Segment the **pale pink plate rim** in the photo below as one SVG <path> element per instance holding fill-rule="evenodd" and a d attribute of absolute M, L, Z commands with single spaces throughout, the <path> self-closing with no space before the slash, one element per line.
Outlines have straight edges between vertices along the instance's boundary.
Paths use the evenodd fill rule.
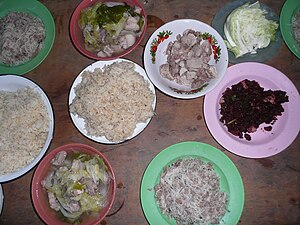
<path fill-rule="evenodd" d="M 219 144 L 229 151 L 237 155 L 248 158 L 263 158 L 275 155 L 283 151 L 295 140 L 299 133 L 300 127 L 298 120 L 298 116 L 300 113 L 300 97 L 297 89 L 289 78 L 276 68 L 262 63 L 252 62 L 244 62 L 229 67 L 224 77 L 217 87 L 206 95 L 204 99 L 204 116 L 206 124 L 210 132 Z M 283 104 L 284 110 L 285 110 L 275 123 L 271 132 L 263 131 L 263 126 L 260 126 L 258 130 L 255 133 L 251 134 L 252 140 L 250 141 L 236 137 L 228 132 L 226 127 L 219 121 L 220 117 L 219 108 L 219 99 L 226 88 L 244 79 L 255 80 L 265 89 L 280 90 L 286 91 L 289 98 L 289 102 Z"/>

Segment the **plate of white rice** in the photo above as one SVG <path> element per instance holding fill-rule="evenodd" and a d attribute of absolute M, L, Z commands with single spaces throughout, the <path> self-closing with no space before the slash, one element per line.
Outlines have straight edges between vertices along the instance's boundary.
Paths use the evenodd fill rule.
<path fill-rule="evenodd" d="M 46 94 L 39 85 L 27 78 L 16 75 L 0 75 L 0 82 L 0 148 L 0 182 L 6 182 L 17 178 L 23 175 L 29 171 L 39 162 L 46 152 L 53 138 L 54 124 L 54 116 L 52 106 Z"/>
<path fill-rule="evenodd" d="M 100 143 L 111 144 L 118 144 L 133 138 L 142 132 L 149 123 L 154 114 L 156 103 L 156 99 L 155 88 L 148 78 L 143 68 L 137 64 L 129 60 L 121 58 L 109 61 L 98 61 L 85 68 L 81 72 L 75 79 L 69 93 L 69 108 L 71 119 L 78 130 L 86 137 Z"/>

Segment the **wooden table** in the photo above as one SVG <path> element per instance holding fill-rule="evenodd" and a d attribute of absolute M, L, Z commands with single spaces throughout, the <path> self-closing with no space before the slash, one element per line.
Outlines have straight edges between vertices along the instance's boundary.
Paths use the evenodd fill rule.
<path fill-rule="evenodd" d="M 69 90 L 73 81 L 82 69 L 94 61 L 80 54 L 73 46 L 69 34 L 69 23 L 72 12 L 80 1 L 52 0 L 42 0 L 41 2 L 50 10 L 55 21 L 56 29 L 55 43 L 49 55 L 42 64 L 32 71 L 24 75 L 38 83 L 47 93 L 53 105 L 55 116 L 55 128 L 54 137 L 48 152 L 61 145 L 74 142 L 87 144 L 96 148 L 105 154 L 110 161 L 115 171 L 117 182 L 117 189 L 116 198 L 110 216 L 107 216 L 101 224 L 121 225 L 148 224 L 141 207 L 139 192 L 141 179 L 148 164 L 155 155 L 165 148 L 173 144 L 184 141 L 197 141 L 209 144 L 223 151 L 236 165 L 242 177 L 245 190 L 245 200 L 244 209 L 239 224 L 244 225 L 252 224 L 257 225 L 273 225 L 277 224 L 292 225 L 300 224 L 300 140 L 299 136 L 286 150 L 277 155 L 263 159 L 249 159 L 240 157 L 231 153 L 218 144 L 209 132 L 204 120 L 203 109 L 203 97 L 191 100 L 181 100 L 170 97 L 157 90 L 157 101 L 156 114 L 146 129 L 134 139 L 122 144 L 114 145 L 99 144 L 84 137 L 74 126 L 69 115 L 67 102 Z M 210 24 L 215 14 L 229 0 L 169 0 L 156 0 L 153 6 L 147 9 L 150 21 L 145 38 L 138 48 L 125 57 L 141 65 L 144 46 L 148 38 L 157 27 L 166 22 L 182 18 L 192 18 Z M 20 178 L 13 181 L 2 184 L 5 198 L 0 224 L 14 225 L 25 224 L 43 224 L 35 211 L 31 200 L 30 191 L 31 181 L 34 169 Z M 277 55 L 265 63 L 279 69 L 291 79 L 299 91 L 300 87 L 300 61 L 291 53 L 283 42 Z M 261 0 L 272 8 L 278 15 L 284 2 L 283 0 Z"/>

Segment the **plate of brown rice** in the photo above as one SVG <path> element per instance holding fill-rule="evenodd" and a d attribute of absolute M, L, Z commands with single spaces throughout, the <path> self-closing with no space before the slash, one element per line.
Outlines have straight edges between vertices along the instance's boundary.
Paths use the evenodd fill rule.
<path fill-rule="evenodd" d="M 39 85 L 27 78 L 16 75 L 1 75 L 0 78 L 0 133 L 0 182 L 6 182 L 17 178 L 23 175 L 29 171 L 39 162 L 46 152 L 53 138 L 54 124 L 54 116 L 52 106 L 46 94 Z"/>
<path fill-rule="evenodd" d="M 121 58 L 109 61 L 98 61 L 85 68 L 81 72 L 75 79 L 70 90 L 69 97 L 69 110 L 72 121 L 78 130 L 86 137 L 100 143 L 111 144 L 117 144 L 133 138 L 142 132 L 149 123 L 154 114 L 156 103 L 156 98 L 155 89 L 153 85 L 149 80 L 143 68 L 137 64 L 129 60 Z"/>

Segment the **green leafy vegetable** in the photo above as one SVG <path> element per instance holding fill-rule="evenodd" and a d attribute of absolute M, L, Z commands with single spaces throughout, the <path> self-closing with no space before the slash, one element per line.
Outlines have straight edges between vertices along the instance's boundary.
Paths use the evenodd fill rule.
<path fill-rule="evenodd" d="M 103 30 L 108 33 L 107 41 L 111 44 L 116 44 L 115 40 L 119 35 L 122 30 L 124 30 L 126 22 L 129 17 L 138 17 L 139 32 L 142 28 L 144 24 L 144 19 L 142 15 L 135 12 L 133 7 L 131 7 L 127 4 L 121 5 L 120 4 L 111 6 L 103 3 L 97 3 L 81 11 L 79 19 L 79 27 L 83 30 L 83 34 L 85 42 L 85 45 L 90 47 L 89 50 L 96 49 L 96 51 L 103 48 L 104 44 L 102 38 L 103 34 L 104 33 L 100 34 Z"/>
<path fill-rule="evenodd" d="M 104 25 L 103 26 L 104 29 L 107 30 L 112 37 L 118 36 L 122 30 L 123 30 L 125 25 L 126 19 L 125 17 L 122 17 L 118 22 L 114 23 L 108 23 Z"/>
<path fill-rule="evenodd" d="M 96 3 L 93 7 L 89 7 L 81 11 L 79 20 L 79 24 L 81 28 L 84 28 L 86 24 L 91 23 L 89 24 L 96 25 L 97 25 L 97 9 L 103 4 L 99 3 Z"/>
<path fill-rule="evenodd" d="M 97 212 L 105 206 L 107 202 L 107 192 L 103 192 L 101 186 L 106 186 L 105 190 L 107 190 L 110 182 L 109 172 L 104 160 L 97 155 L 91 155 L 75 152 L 73 154 L 69 154 L 68 158 L 65 159 L 62 164 L 58 166 L 56 165 L 52 167 L 46 179 L 50 181 L 50 186 L 43 186 L 49 193 L 53 194 L 52 201 L 49 196 L 50 207 L 55 201 L 57 207 L 53 207 L 53 209 L 59 210 L 64 217 L 71 222 L 76 222 L 83 213 Z"/>
<path fill-rule="evenodd" d="M 275 34 L 277 29 L 279 25 L 276 21 L 268 20 L 266 17 L 267 11 L 262 9 L 258 1 L 252 4 L 247 3 L 241 6 L 236 9 L 228 16 L 224 26 L 224 31 L 226 38 L 225 43 L 229 51 L 233 52 L 236 58 L 248 53 L 256 53 L 256 49 L 264 48 L 268 46 L 270 42 L 275 40 Z"/>
<path fill-rule="evenodd" d="M 111 23 L 111 24 L 118 23 L 123 17 L 124 13 L 129 12 L 130 12 L 130 6 L 126 5 L 120 5 L 112 6 L 110 7 L 104 4 L 102 4 L 96 9 L 97 13 L 96 20 L 99 25 L 100 26 Z"/>
<path fill-rule="evenodd" d="M 80 204 L 83 212 L 84 211 L 92 211 L 96 212 L 100 210 L 101 209 L 101 205 L 104 200 L 103 196 L 102 196 L 99 194 L 97 194 L 93 196 L 90 195 L 85 192 L 81 195 L 80 202 Z"/>

